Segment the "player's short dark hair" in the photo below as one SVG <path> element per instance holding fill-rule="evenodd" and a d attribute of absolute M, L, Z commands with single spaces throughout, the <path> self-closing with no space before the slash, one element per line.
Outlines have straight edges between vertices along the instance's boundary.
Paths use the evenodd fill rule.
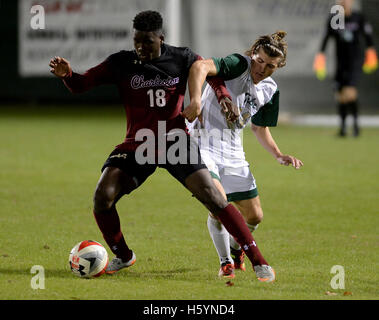
<path fill-rule="evenodd" d="M 161 14 L 158 12 L 149 10 L 147 11 L 143 11 L 137 14 L 134 19 L 133 22 L 133 28 L 139 31 L 145 31 L 149 32 L 156 31 L 161 31 L 163 26 L 163 20 Z"/>

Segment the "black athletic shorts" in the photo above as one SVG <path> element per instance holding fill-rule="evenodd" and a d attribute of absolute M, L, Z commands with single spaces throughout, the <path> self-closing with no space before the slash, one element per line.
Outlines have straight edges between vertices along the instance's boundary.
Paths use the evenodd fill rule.
<path fill-rule="evenodd" d="M 361 61 L 353 61 L 348 64 L 344 62 L 338 62 L 337 65 L 335 77 L 336 87 L 337 91 L 340 91 L 343 87 L 348 86 L 350 86 L 357 87 L 361 76 L 362 70 L 362 65 Z"/>
<path fill-rule="evenodd" d="M 185 179 L 191 174 L 201 169 L 207 169 L 206 165 L 203 163 L 198 146 L 195 140 L 187 135 L 186 141 L 185 145 L 180 145 L 181 151 L 177 151 L 179 146 L 176 142 L 168 142 L 165 150 L 166 158 L 161 159 L 160 164 L 156 157 L 152 163 L 141 163 L 141 160 L 138 156 L 142 155 L 137 151 L 127 151 L 117 148 L 111 153 L 105 162 L 101 170 L 102 172 L 107 167 L 116 167 L 122 170 L 134 180 L 137 188 L 139 186 L 152 174 L 153 174 L 157 167 L 164 168 L 175 178 L 184 185 Z M 179 157 L 180 152 L 185 152 L 181 154 L 181 159 Z M 174 159 L 179 160 L 175 163 Z M 173 150 L 177 150 L 176 154 Z"/>
<path fill-rule="evenodd" d="M 340 92 L 342 88 L 348 86 L 357 87 L 359 82 L 360 77 L 360 73 L 359 71 L 351 72 L 341 71 L 336 75 L 335 79 L 336 85 L 336 90 Z"/>

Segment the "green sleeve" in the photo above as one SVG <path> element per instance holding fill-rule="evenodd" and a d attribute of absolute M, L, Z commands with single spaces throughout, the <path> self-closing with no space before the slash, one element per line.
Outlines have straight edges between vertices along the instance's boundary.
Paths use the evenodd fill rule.
<path fill-rule="evenodd" d="M 279 90 L 277 90 L 274 94 L 270 101 L 260 108 L 256 114 L 251 118 L 252 123 L 258 126 L 266 126 L 273 127 L 277 125 L 279 110 Z"/>
<path fill-rule="evenodd" d="M 217 71 L 217 75 L 225 80 L 230 80 L 235 78 L 239 76 L 244 72 L 245 72 L 248 67 L 248 63 L 242 55 L 235 53 L 228 56 L 224 58 L 212 58 L 215 64 Z"/>

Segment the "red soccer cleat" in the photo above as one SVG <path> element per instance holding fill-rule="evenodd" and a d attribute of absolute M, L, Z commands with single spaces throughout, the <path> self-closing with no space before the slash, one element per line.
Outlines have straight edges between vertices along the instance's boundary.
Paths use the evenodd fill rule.
<path fill-rule="evenodd" d="M 234 269 L 238 270 L 245 271 L 246 269 L 244 261 L 244 257 L 245 255 L 242 249 L 238 250 L 234 249 L 235 248 L 230 248 L 231 250 L 231 254 L 234 261 Z"/>
<path fill-rule="evenodd" d="M 235 277 L 234 270 L 234 266 L 229 262 L 222 263 L 219 271 L 218 276 L 224 278 L 229 278 L 231 279 Z"/>

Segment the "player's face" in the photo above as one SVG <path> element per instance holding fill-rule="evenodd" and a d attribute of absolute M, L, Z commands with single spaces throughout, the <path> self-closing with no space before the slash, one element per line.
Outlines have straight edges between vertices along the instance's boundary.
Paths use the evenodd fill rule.
<path fill-rule="evenodd" d="M 264 51 L 261 47 L 257 53 L 253 54 L 252 58 L 251 69 L 251 76 L 253 80 L 254 84 L 258 84 L 259 82 L 272 75 L 277 68 L 280 61 L 282 57 L 271 57 L 264 52 Z"/>
<path fill-rule="evenodd" d="M 137 54 L 139 58 L 142 62 L 149 61 L 153 59 L 158 58 L 161 54 L 161 45 L 163 41 L 163 35 L 156 32 L 151 32 L 134 30 L 134 46 Z"/>
<path fill-rule="evenodd" d="M 344 7 L 345 11 L 350 11 L 352 9 L 353 5 L 353 0 L 338 0 L 337 3 L 338 4 Z"/>

